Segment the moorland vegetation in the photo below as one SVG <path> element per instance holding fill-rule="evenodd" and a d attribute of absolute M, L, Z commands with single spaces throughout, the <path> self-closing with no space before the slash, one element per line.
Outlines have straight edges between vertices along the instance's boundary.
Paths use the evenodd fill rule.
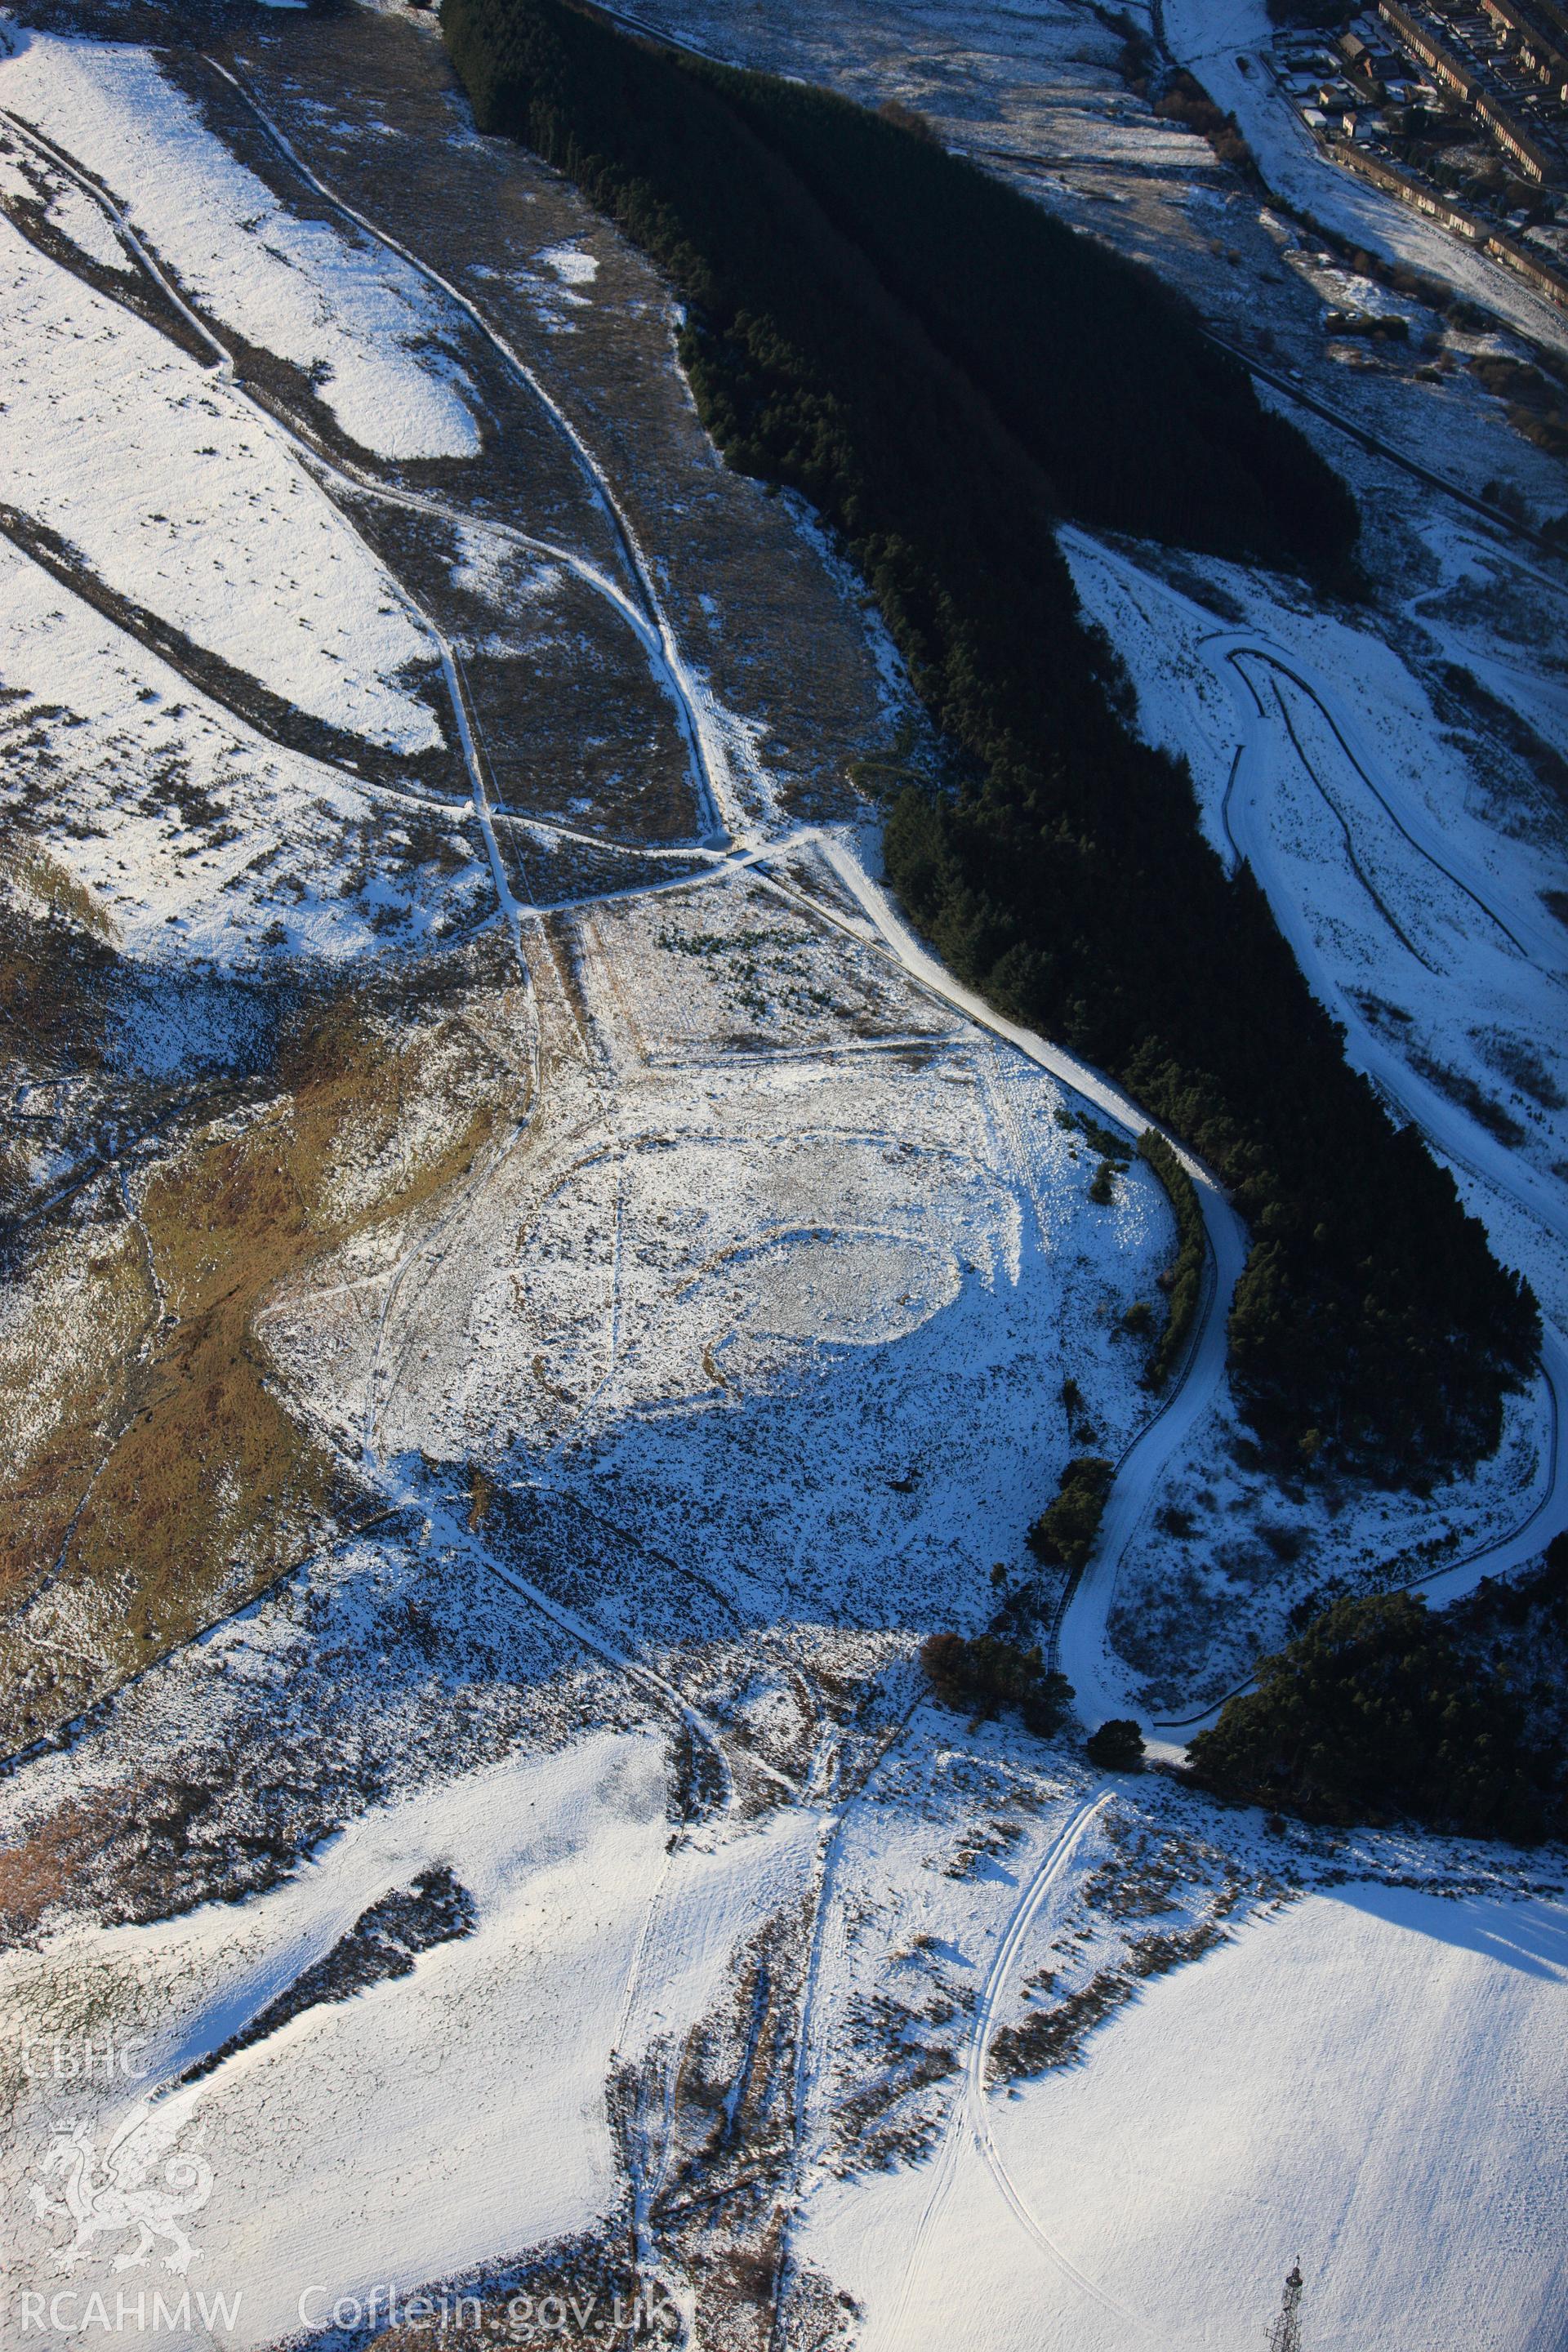
<path fill-rule="evenodd" d="M 629 36 L 570 0 L 442 0 L 443 31 L 482 129 L 520 138 L 571 179 L 668 273 L 685 307 L 679 350 L 703 421 L 731 465 L 810 499 L 868 583 L 946 751 L 942 775 L 902 790 L 888 814 L 886 862 L 904 904 L 952 970 L 1003 1009 L 1109 1069 L 1215 1169 L 1251 1225 L 1254 1242 L 1229 1321 L 1233 1367 L 1249 1413 L 1279 1454 L 1419 1483 L 1496 1446 L 1504 1393 L 1527 1373 L 1539 1338 L 1535 1307 L 1412 1130 L 1395 1130 L 1310 992 L 1247 869 L 1229 875 L 1203 836 L 1184 765 L 1138 740 L 1130 692 L 1109 645 L 1083 622 L 1054 528 L 1062 518 L 1352 585 L 1356 510 L 1345 488 L 1293 428 L 1259 406 L 1246 373 L 1154 277 L 1061 224 L 908 121 L 790 81 L 720 67 Z"/>

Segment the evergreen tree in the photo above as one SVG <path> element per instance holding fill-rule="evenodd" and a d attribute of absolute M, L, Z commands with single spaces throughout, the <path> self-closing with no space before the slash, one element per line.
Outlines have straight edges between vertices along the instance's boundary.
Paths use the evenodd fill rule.
<path fill-rule="evenodd" d="M 1139 1725 L 1131 1718 L 1110 1718 L 1101 1724 L 1085 1743 L 1089 1759 L 1103 1769 L 1126 1772 L 1142 1770 L 1144 1757 L 1144 1743 Z"/>
<path fill-rule="evenodd" d="M 1310 1622 L 1294 1642 L 1257 1664 L 1255 1686 L 1227 1701 L 1215 1726 L 1194 1736 L 1188 1751 L 1191 1776 L 1223 1793 L 1321 1820 L 1344 1822 L 1385 1821 L 1404 1815 L 1459 1834 L 1506 1836 L 1526 1843 L 1557 1832 L 1565 1816 L 1562 1756 L 1535 1738 L 1519 1698 L 1501 1675 L 1457 1642 L 1451 1624 L 1409 1592 L 1342 1598 Z"/>

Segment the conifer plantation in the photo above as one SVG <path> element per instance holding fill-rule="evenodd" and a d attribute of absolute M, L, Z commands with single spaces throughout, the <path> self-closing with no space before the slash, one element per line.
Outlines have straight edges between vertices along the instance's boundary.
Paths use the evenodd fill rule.
<path fill-rule="evenodd" d="M 1352 588 L 1356 512 L 1346 488 L 1292 428 L 1259 407 L 1247 375 L 1154 278 L 1061 224 L 903 121 L 788 81 L 721 68 L 632 38 L 565 0 L 443 0 L 442 26 L 482 129 L 517 136 L 564 173 L 668 274 L 688 309 L 680 352 L 704 421 L 731 465 L 809 498 L 870 587 L 947 752 L 942 782 L 905 791 L 889 814 L 888 870 L 908 909 L 949 966 L 996 1005 L 1107 1068 L 1206 1159 L 1231 1190 L 1254 1239 L 1229 1325 L 1234 1370 L 1257 1427 L 1283 1452 L 1395 1477 L 1424 1477 L 1496 1446 L 1503 1395 L 1530 1368 L 1539 1327 L 1528 1287 L 1491 1259 L 1483 1232 L 1412 1131 L 1396 1132 L 1308 989 L 1248 871 L 1229 876 L 1202 836 L 1184 766 L 1136 739 L 1114 656 L 1082 620 L 1053 528 L 1061 518 L 1310 574 L 1321 589 Z"/>

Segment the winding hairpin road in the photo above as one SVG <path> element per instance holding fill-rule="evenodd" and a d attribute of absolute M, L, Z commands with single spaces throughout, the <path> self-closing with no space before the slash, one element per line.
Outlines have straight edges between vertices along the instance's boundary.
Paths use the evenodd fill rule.
<path fill-rule="evenodd" d="M 1326 683 L 1311 677 L 1300 657 L 1254 629 L 1214 630 L 1211 615 L 1175 588 L 1076 530 L 1063 534 L 1075 554 L 1100 564 L 1142 595 L 1167 602 L 1201 637 L 1199 654 L 1233 704 L 1237 741 L 1224 803 L 1224 824 L 1234 858 L 1249 865 L 1313 992 L 1345 1026 L 1348 1052 L 1398 1116 L 1416 1128 L 1436 1155 L 1470 1176 L 1532 1223 L 1552 1247 L 1568 1248 L 1568 1198 L 1409 1067 L 1377 1034 L 1323 956 L 1284 865 L 1274 850 L 1268 819 L 1275 761 L 1294 755 L 1349 833 L 1345 814 L 1314 769 L 1277 688 L 1273 709 L 1248 672 L 1249 662 L 1289 682 L 1315 706 L 1350 767 L 1414 851 L 1468 898 L 1520 956 L 1550 981 L 1561 981 L 1564 957 L 1535 909 L 1468 862 L 1378 769 L 1376 758 Z M 1077 1686 L 1085 1717 L 1114 1713 L 1140 1719 L 1158 1751 L 1179 1755 L 1185 1739 L 1215 1720 L 1220 1704 L 1181 1720 L 1142 1717 L 1106 1636 L 1121 1562 L 1151 1500 L 1156 1462 L 1139 1458 L 1148 1430 L 1121 1459 L 1093 1558 L 1070 1601 L 1060 1635 L 1061 1666 Z M 1487 1577 L 1505 1576 L 1530 1563 L 1568 1523 L 1568 1336 L 1543 1316 L 1542 1364 L 1549 1416 L 1542 1475 L 1514 1526 L 1415 1582 L 1438 1604 L 1457 1599 Z M 1199 1346 L 1214 1338 L 1214 1307 Z M 1367 884 L 1384 921 L 1393 921 Z"/>

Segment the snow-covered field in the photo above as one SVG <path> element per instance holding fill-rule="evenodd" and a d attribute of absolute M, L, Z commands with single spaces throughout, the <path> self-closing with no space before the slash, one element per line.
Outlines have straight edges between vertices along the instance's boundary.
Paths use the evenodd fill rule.
<path fill-rule="evenodd" d="M 960 2342 L 1010 2347 L 1232 2347 L 1262 2340 L 1291 2266 L 1302 2269 L 1304 2340 L 1335 2352 L 1374 2343 L 1400 2352 L 1459 2342 L 1497 2352 L 1559 2344 L 1563 2279 L 1559 2198 L 1563 2167 L 1562 2006 L 1568 1985 L 1568 1914 L 1560 1906 L 1354 1887 L 1310 1896 L 1248 1925 L 1200 1964 L 1156 1980 L 1103 2034 L 1089 2063 L 994 2101 L 984 2147 L 958 2122 L 943 2156 L 921 2170 L 822 2191 L 810 2211 L 807 2243 L 865 2307 L 864 2344 L 879 2352 L 922 2352 Z M 1054 1918 L 1043 1910 L 1038 1944 L 1016 1956 L 1025 1969 Z M 1541 2166 L 1521 2177 L 1521 2142 Z"/>
<path fill-rule="evenodd" d="M 429 667 L 430 650 L 394 589 L 355 536 L 245 403 L 154 329 L 47 261 L 6 222 L 0 223 L 0 271 L 7 313 L 7 424 L 0 498 L 79 552 L 89 571 L 119 597 L 151 610 L 185 636 L 309 715 L 387 748 L 416 752 L 441 742 L 437 719 L 399 678 L 405 666 Z"/>
<path fill-rule="evenodd" d="M 1217 1697 L 1318 1583 L 1471 1580 L 1536 1556 L 1565 1504 L 1547 1384 L 1518 1399 L 1495 1460 L 1428 1496 L 1279 1486 L 1248 1445 L 1225 1381 L 1224 1307 L 1246 1237 L 1205 1178 L 1216 1274 L 1187 1371 L 1159 1409 L 1141 1380 L 1175 1226 L 1149 1168 L 1106 1158 L 1142 1118 L 1103 1077 L 979 1006 L 909 935 L 879 885 L 875 816 L 843 779 L 909 718 L 905 683 L 810 520 L 717 468 L 673 368 L 668 308 L 560 183 L 456 115 L 429 27 L 396 6 L 242 30 L 229 56 L 278 139 L 189 53 L 19 33 L 1 64 L 0 758 L 5 788 L 6 1184 L 18 1234 L 0 1395 L 19 1479 L 0 1519 L 4 1655 L 24 1661 L 0 1796 L 0 2281 L 8 2344 L 95 2342 L 94 2294 L 194 2299 L 117 2331 L 174 2352 L 370 2341 L 395 2297 L 477 2295 L 492 2341 L 591 2340 L 617 2294 L 650 2296 L 689 2352 L 1241 2347 L 1259 2341 L 1298 2259 L 1309 2346 L 1551 2352 L 1561 2332 L 1566 1914 L 1553 1861 L 1417 1834 L 1271 1828 L 1166 1780 L 1098 1772 L 1072 1719 L 1049 1737 L 939 1707 L 916 1660 L 926 1636 L 1056 1604 L 1026 1536 L 1073 1454 L 1119 1464 L 1104 1541 L 1060 1632 L 1083 1711 L 1167 1719 Z M 1434 1134 L 1495 1235 L 1568 1328 L 1560 824 L 1453 667 L 1549 743 L 1568 744 L 1561 583 L 1478 532 L 1436 530 L 1402 593 L 1352 612 L 1245 572 L 1066 535 L 1083 601 L 1129 666 L 1146 731 L 1184 751 L 1215 851 L 1247 856 L 1363 1066 Z M 1234 203 L 1211 151 L 1121 87 L 1117 34 L 1079 9 L 647 3 L 658 23 L 728 54 L 910 102 L 1070 209 L 1103 201 L 1189 264 Z M 456 260 L 415 205 L 374 235 L 330 191 L 375 220 L 376 152 L 489 174 Z M 210 1429 L 223 1433 L 207 1553 L 159 1516 Z M 80 1530 L 113 1489 L 115 1548 L 86 1606 Z M 249 1579 L 227 1530 L 312 1528 Z M 508 2300 L 550 2288 L 568 2315 L 528 2332 Z"/>
<path fill-rule="evenodd" d="M 209 134 L 195 108 L 143 49 L 34 39 L 5 62 L 1 103 L 69 152 L 111 193 L 134 227 L 203 310 L 308 376 L 351 439 L 388 458 L 462 457 L 478 454 L 479 431 L 453 363 L 439 347 L 443 318 L 418 274 L 387 249 L 342 222 L 300 217 Z"/>
<path fill-rule="evenodd" d="M 241 2321 L 223 2341 L 263 2345 L 299 2329 L 300 2297 L 317 2290 L 317 2309 L 388 2281 L 405 2289 L 509 2245 L 577 2231 L 614 2207 L 618 2191 L 602 2085 L 634 1990 L 639 1932 L 663 1866 L 663 1769 L 656 1741 L 605 1736 L 551 1761 L 521 1760 L 361 1821 L 287 1884 L 236 1914 L 216 1906 L 174 1922 L 70 1939 L 9 1963 L 5 2003 L 44 2042 L 60 2031 L 61 2003 L 142 2044 L 136 2061 L 161 2084 L 215 2051 L 346 1934 L 369 1904 L 437 1864 L 447 1866 L 475 1899 L 475 1931 L 423 1957 L 415 1977 L 308 2011 L 207 2077 L 150 2105 L 121 2080 L 89 2109 L 94 2137 L 112 2136 L 136 2116 L 161 2145 L 199 2144 L 215 2185 L 199 2226 L 204 2262 L 194 2276 L 241 2299 Z M 723 1922 L 683 1937 L 678 1900 L 672 1934 L 653 1954 L 680 1990 L 724 1963 Z M 724 1892 L 684 1907 L 728 1909 L 731 1942 L 783 1860 L 778 1838 L 758 1837 L 745 1853 L 763 1885 L 731 1869 Z M 55 2126 L 60 2094 L 44 2071 L 11 2117 L 16 2147 L 28 2147 Z M 82 2291 L 110 2283 L 112 2244 L 71 2275 Z M 548 2134 L 549 2163 L 527 2162 L 528 2137 Z M 33 2239 L 52 2234 L 36 2216 Z"/>

